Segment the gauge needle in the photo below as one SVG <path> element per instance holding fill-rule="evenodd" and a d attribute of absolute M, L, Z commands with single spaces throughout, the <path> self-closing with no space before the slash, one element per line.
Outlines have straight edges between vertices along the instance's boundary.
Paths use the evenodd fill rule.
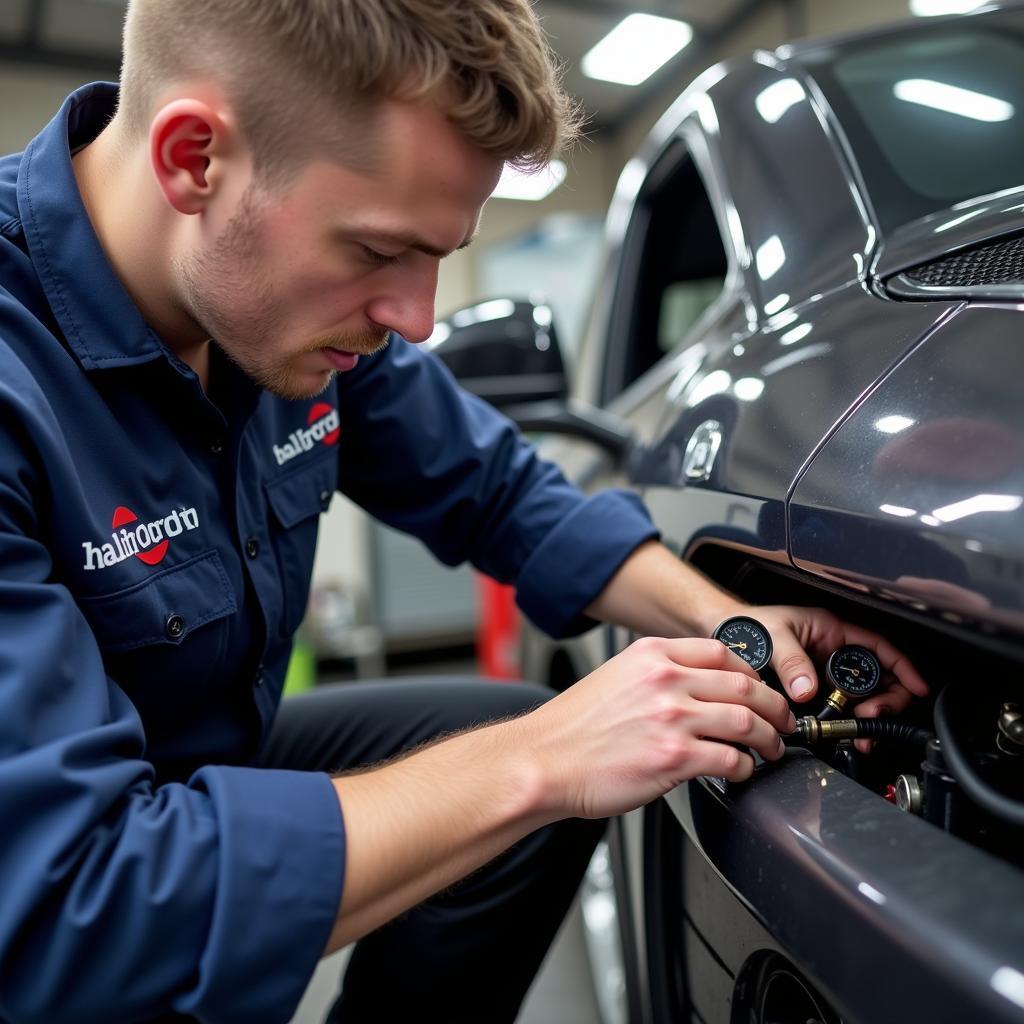
<path fill-rule="evenodd" d="M 734 648 L 739 648 L 744 650 L 747 648 L 747 644 L 744 641 L 739 643 L 728 643 L 727 646 Z"/>
<path fill-rule="evenodd" d="M 852 669 L 848 669 L 849 673 L 854 676 L 854 677 L 859 678 L 860 673 L 859 670 L 858 670 L 851 668 Z"/>

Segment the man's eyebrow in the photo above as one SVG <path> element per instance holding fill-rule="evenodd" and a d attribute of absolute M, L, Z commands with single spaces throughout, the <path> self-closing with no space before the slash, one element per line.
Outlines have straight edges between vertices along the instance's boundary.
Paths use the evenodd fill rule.
<path fill-rule="evenodd" d="M 415 235 L 367 228 L 362 231 L 354 233 L 406 249 L 413 249 L 437 258 L 444 258 L 450 254 L 448 250 L 440 249 Z M 455 251 L 464 250 L 475 240 L 475 234 L 458 245 Z"/>

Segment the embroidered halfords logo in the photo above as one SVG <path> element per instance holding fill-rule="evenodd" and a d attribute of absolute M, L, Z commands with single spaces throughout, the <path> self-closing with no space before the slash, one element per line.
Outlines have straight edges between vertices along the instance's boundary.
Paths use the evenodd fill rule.
<path fill-rule="evenodd" d="M 337 443 L 340 432 L 340 424 L 338 410 L 326 403 L 313 404 L 308 417 L 309 428 L 293 431 L 283 445 L 273 445 L 273 453 L 279 466 L 299 455 L 312 449 L 316 443 L 321 442 L 329 446 Z"/>
<path fill-rule="evenodd" d="M 119 506 L 114 511 L 112 522 L 113 530 L 110 543 L 95 545 L 88 541 L 82 542 L 85 553 L 84 570 L 102 569 L 117 564 L 133 556 L 152 566 L 162 561 L 169 547 L 169 539 L 198 527 L 198 516 L 195 508 L 173 510 L 165 517 L 156 519 L 147 523 L 138 523 L 138 516 L 127 507 Z"/>

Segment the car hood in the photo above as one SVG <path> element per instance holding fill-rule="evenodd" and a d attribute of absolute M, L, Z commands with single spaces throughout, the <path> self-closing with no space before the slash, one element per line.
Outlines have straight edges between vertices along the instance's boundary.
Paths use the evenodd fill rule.
<path fill-rule="evenodd" d="M 914 266 L 947 256 L 962 249 L 1024 231 L 1024 185 L 960 203 L 913 221 L 892 232 L 881 244 L 874 268 L 876 278 L 883 280 Z"/>
<path fill-rule="evenodd" d="M 970 304 L 948 318 L 876 385 L 821 449 L 797 483 L 789 509 L 791 554 L 795 566 L 988 633 L 1005 632 L 1018 644 L 1024 632 L 1024 406 L 1018 396 L 1022 313 L 1016 304 Z"/>

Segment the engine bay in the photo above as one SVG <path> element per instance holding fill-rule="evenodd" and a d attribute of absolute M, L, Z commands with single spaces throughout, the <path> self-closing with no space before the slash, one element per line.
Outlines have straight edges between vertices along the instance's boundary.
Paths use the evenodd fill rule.
<path fill-rule="evenodd" d="M 820 583 L 778 565 L 755 561 L 740 551 L 709 546 L 696 551 L 691 559 L 697 568 L 751 604 L 787 604 L 822 607 L 846 621 L 879 633 L 911 659 L 931 688 L 928 698 L 915 698 L 908 710 L 895 718 L 870 719 L 873 739 L 870 755 L 856 750 L 852 736 L 857 734 L 852 700 L 840 717 L 827 703 L 830 691 L 824 665 L 817 665 L 820 688 L 810 703 L 792 706 L 801 720 L 800 732 L 787 740 L 789 746 L 804 746 L 835 769 L 902 810 L 1017 866 L 1024 867 L 1024 695 L 1024 647 L 1015 653 L 1011 644 L 994 642 L 982 632 L 958 629 L 928 615 Z M 768 684 L 782 692 L 782 687 L 767 668 L 760 673 Z"/>

